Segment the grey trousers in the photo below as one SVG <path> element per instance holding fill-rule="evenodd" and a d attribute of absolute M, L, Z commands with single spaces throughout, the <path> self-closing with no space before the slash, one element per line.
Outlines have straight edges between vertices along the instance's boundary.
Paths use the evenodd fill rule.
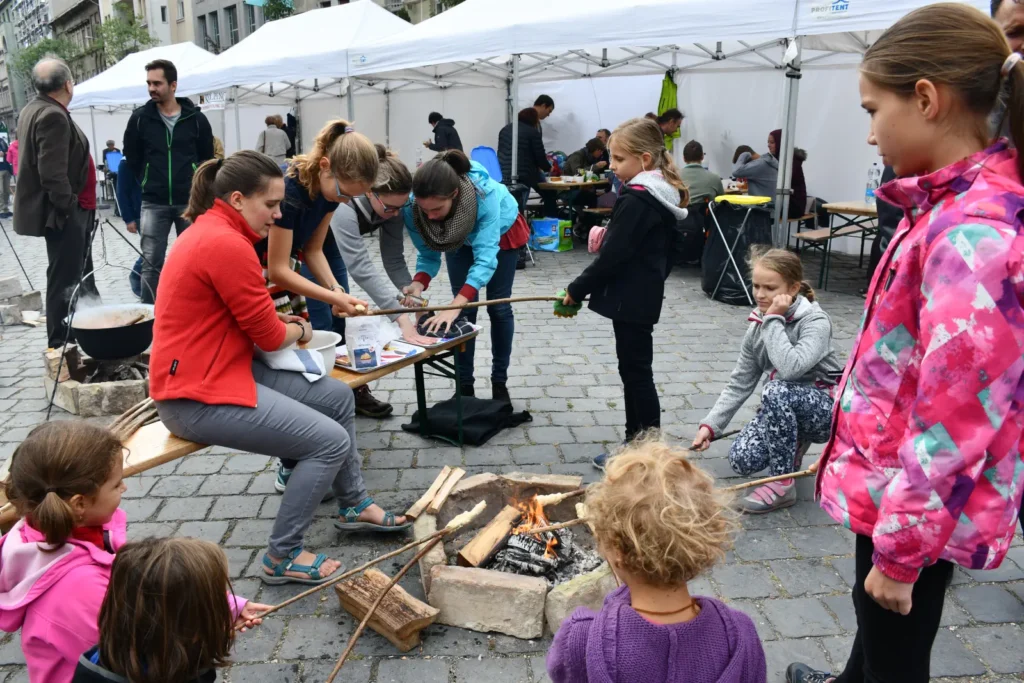
<path fill-rule="evenodd" d="M 315 510 L 331 486 L 341 507 L 353 507 L 368 496 L 360 470 L 361 461 L 356 445 L 353 392 L 347 385 L 329 377 L 310 384 L 299 373 L 273 370 L 258 361 L 253 361 L 253 374 L 257 384 L 257 408 L 232 405 L 209 405 L 190 400 L 157 401 L 158 414 L 171 433 L 192 441 L 297 461 L 283 496 L 268 545 L 268 552 L 279 559 L 301 545 L 304 534 L 311 523 Z"/>

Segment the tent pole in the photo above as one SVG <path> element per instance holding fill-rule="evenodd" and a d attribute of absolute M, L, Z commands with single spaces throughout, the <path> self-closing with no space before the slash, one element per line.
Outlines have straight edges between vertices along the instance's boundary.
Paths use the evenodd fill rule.
<path fill-rule="evenodd" d="M 797 56 L 786 65 L 786 81 L 784 93 L 783 150 L 778 150 L 780 157 L 780 170 L 774 223 L 778 232 L 775 242 L 777 246 L 788 246 L 782 243 L 787 233 L 783 229 L 784 221 L 788 219 L 790 202 L 792 195 L 793 156 L 794 152 L 797 111 L 801 71 L 800 38 L 796 39 L 797 49 Z M 798 213 L 803 214 L 803 209 Z"/>
<path fill-rule="evenodd" d="M 92 139 L 92 150 L 94 155 L 96 155 L 99 148 L 97 143 L 95 122 L 94 115 L 95 107 L 91 106 L 89 108 Z M 96 156 L 96 165 L 101 164 L 100 158 Z"/>
<path fill-rule="evenodd" d="M 512 57 L 512 71 L 510 87 L 510 99 L 513 111 L 511 113 L 512 134 L 511 145 L 511 178 L 510 185 L 516 185 L 518 178 L 518 141 L 519 137 L 518 124 L 518 118 L 514 110 L 518 105 L 518 98 L 520 55 L 515 53 Z"/>
<path fill-rule="evenodd" d="M 355 109 L 353 96 L 354 92 L 353 81 L 350 77 L 348 80 L 347 97 L 347 116 L 350 123 L 354 121 L 355 117 Z"/>
<path fill-rule="evenodd" d="M 234 111 L 236 139 L 236 145 L 237 143 L 236 151 L 243 149 L 241 138 L 240 117 L 240 105 L 238 95 L 238 90 L 237 86 L 233 86 L 234 105 L 235 103 Z"/>
<path fill-rule="evenodd" d="M 384 91 L 385 97 L 385 133 L 386 147 L 390 148 L 390 109 L 391 111 L 390 102 L 390 89 L 386 87 Z"/>

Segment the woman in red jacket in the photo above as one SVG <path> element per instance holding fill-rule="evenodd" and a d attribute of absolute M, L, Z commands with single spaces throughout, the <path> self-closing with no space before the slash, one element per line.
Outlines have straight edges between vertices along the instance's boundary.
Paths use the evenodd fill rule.
<path fill-rule="evenodd" d="M 297 460 L 272 530 L 260 577 L 267 583 L 323 583 L 341 563 L 303 550 L 302 541 L 317 506 L 332 487 L 341 507 L 335 524 L 339 529 L 395 531 L 409 527 L 405 519 L 380 509 L 368 496 L 361 474 L 355 435 L 353 394 L 348 385 L 327 377 L 310 384 L 300 373 L 272 370 L 254 359 L 254 345 L 271 352 L 311 338 L 309 322 L 294 316 L 278 315 L 266 289 L 262 270 L 252 245 L 265 237 L 278 218 L 285 191 L 281 169 L 268 157 L 253 151 L 241 151 L 224 160 L 209 160 L 197 169 L 186 214 L 195 223 L 178 239 L 165 264 L 158 296 L 149 388 L 163 423 L 177 436 L 197 442 Z M 348 296 L 349 314 L 360 301 Z"/>

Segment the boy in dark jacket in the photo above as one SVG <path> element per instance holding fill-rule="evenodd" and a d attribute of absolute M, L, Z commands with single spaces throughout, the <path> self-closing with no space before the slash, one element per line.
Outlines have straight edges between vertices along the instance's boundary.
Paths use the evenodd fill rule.
<path fill-rule="evenodd" d="M 124 152 L 134 175 L 141 185 L 143 202 L 140 222 L 142 249 L 146 259 L 142 277 L 149 287 L 143 287 L 142 300 L 146 303 L 153 303 L 160 272 L 163 266 L 171 224 L 179 235 L 189 224 L 181 216 L 188 202 L 194 172 L 201 163 L 215 156 L 212 129 L 204 114 L 188 98 L 175 98 L 177 72 L 174 64 L 166 60 L 156 60 L 146 65 L 150 101 L 133 112 L 124 134 Z"/>
<path fill-rule="evenodd" d="M 456 129 L 454 120 L 444 118 L 443 115 L 437 112 L 433 112 L 429 114 L 428 121 L 433 127 L 435 140 L 433 144 L 428 141 L 424 141 L 424 146 L 433 151 L 442 152 L 451 149 L 456 149 L 463 152 L 463 146 L 459 135 Z"/>
<path fill-rule="evenodd" d="M 660 317 L 665 282 L 670 271 L 676 221 L 686 217 L 686 191 L 674 162 L 665 149 L 662 134 L 657 125 L 648 119 L 633 119 L 621 125 L 611 137 L 611 169 L 624 184 L 615 204 L 607 232 L 597 257 L 567 289 L 565 305 L 573 305 L 590 295 L 589 309 L 613 321 L 619 373 L 624 386 L 627 443 L 649 429 L 660 428 L 660 404 L 653 378 L 653 330 Z M 593 460 L 596 467 L 603 468 L 607 455 L 602 453 Z"/>

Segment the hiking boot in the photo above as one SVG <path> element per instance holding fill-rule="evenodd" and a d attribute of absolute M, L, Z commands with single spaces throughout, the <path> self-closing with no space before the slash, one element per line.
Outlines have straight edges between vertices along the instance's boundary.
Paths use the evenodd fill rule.
<path fill-rule="evenodd" d="M 492 399 L 496 401 L 500 401 L 511 406 L 512 401 L 505 382 L 492 382 Z"/>
<path fill-rule="evenodd" d="M 283 494 L 286 490 L 287 484 L 293 470 L 292 468 L 286 468 L 283 464 L 279 464 L 277 475 L 274 485 L 276 491 Z M 328 501 L 334 498 L 334 494 L 333 489 L 329 488 L 323 497 L 322 502 Z"/>
<path fill-rule="evenodd" d="M 791 663 L 787 669 L 785 677 L 786 683 L 830 683 L 835 680 L 832 674 L 812 669 L 806 665 L 801 663 Z"/>
<path fill-rule="evenodd" d="M 738 501 L 738 506 L 741 512 L 748 514 L 763 514 L 794 505 L 797 500 L 797 495 L 794 478 L 766 484 L 755 489 L 752 493 Z"/>
<path fill-rule="evenodd" d="M 372 394 L 368 386 L 364 385 L 354 389 L 355 403 L 355 410 L 357 414 L 367 417 L 374 418 L 383 418 L 389 416 L 393 411 L 393 405 L 377 400 Z"/>

